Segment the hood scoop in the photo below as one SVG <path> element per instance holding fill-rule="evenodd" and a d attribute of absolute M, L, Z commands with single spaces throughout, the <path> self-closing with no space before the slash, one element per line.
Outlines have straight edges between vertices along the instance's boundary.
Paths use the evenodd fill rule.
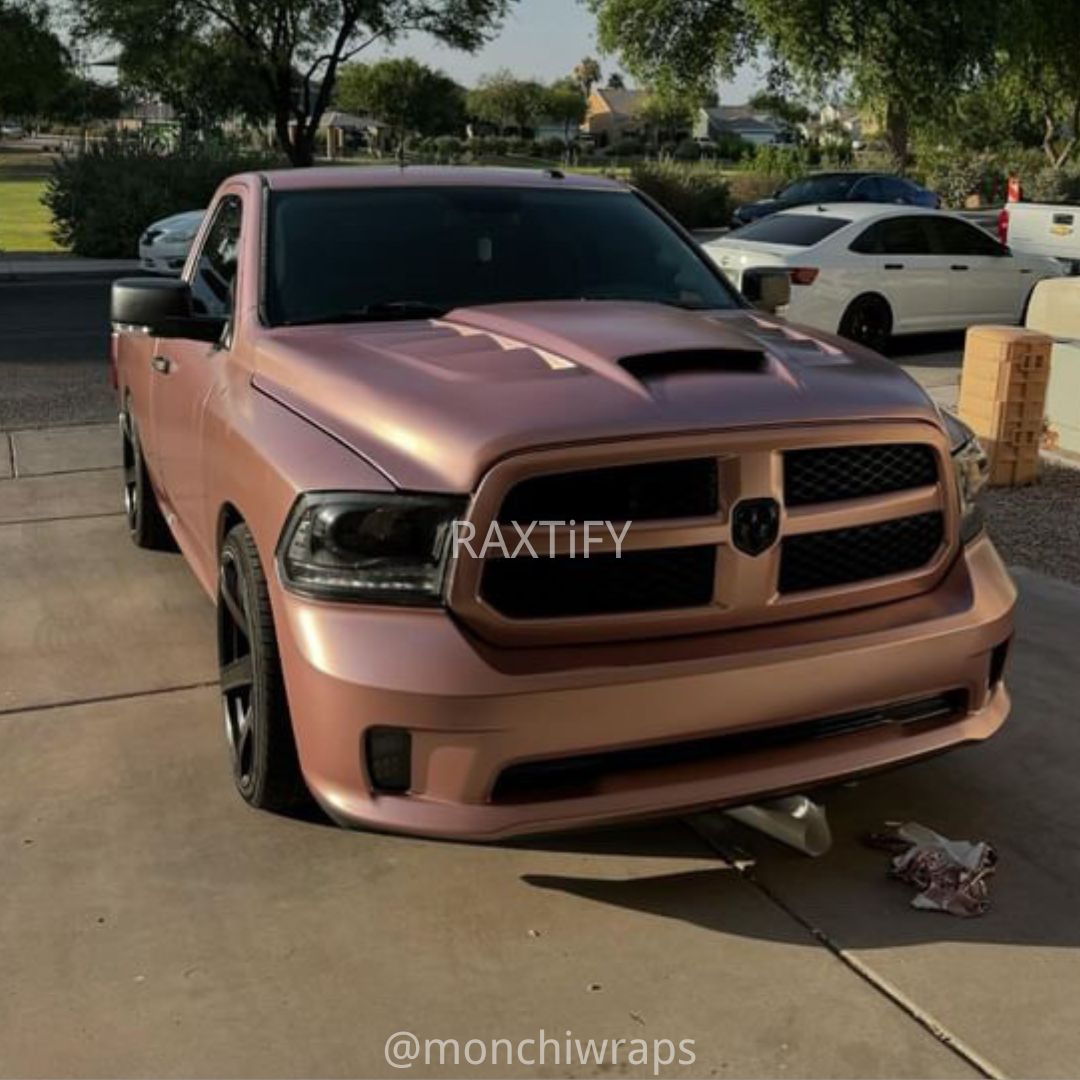
<path fill-rule="evenodd" d="M 646 353 L 622 357 L 618 362 L 619 366 L 642 382 L 648 382 L 676 375 L 691 374 L 762 374 L 768 371 L 769 363 L 765 353 L 757 350 L 734 349 L 697 348 L 660 352 Z"/>

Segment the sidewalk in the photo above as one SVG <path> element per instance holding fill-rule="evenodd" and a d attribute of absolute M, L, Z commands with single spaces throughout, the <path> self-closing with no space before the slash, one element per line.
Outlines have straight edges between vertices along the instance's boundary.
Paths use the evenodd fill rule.
<path fill-rule="evenodd" d="M 110 277 L 125 273 L 138 272 L 140 267 L 138 259 L 93 259 L 60 253 L 0 252 L 0 282 L 46 277 L 53 279 L 67 277 Z"/>

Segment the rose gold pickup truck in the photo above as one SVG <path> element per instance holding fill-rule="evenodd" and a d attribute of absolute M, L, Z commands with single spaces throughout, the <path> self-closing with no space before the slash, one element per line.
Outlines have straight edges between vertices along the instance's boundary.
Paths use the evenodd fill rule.
<path fill-rule="evenodd" d="M 130 534 L 141 547 L 178 546 L 217 605 L 223 720 L 237 788 L 250 804 L 278 809 L 310 793 L 336 822 L 441 836 L 486 838 L 740 803 L 894 765 L 991 736 L 1010 708 L 1002 678 L 1012 625 L 1015 589 L 984 530 L 975 500 L 984 464 L 977 442 L 895 365 L 848 342 L 788 325 L 770 312 L 785 301 L 788 282 L 777 270 L 747 275 L 739 297 L 683 230 L 639 193 L 611 181 L 526 171 L 344 168 L 235 176 L 219 189 L 180 280 L 141 278 L 116 282 L 111 303 Z"/>

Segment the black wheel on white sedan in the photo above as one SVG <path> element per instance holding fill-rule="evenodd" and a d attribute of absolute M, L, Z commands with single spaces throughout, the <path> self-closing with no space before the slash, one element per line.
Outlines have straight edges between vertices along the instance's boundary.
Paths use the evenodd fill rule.
<path fill-rule="evenodd" d="M 217 609 L 221 698 L 235 786 L 246 802 L 260 809 L 283 811 L 303 806 L 309 798 L 299 765 L 281 668 L 267 585 L 258 550 L 247 524 L 240 523 L 228 533 L 220 554 Z"/>
<path fill-rule="evenodd" d="M 840 322 L 839 335 L 879 352 L 884 352 L 888 345 L 891 337 L 893 322 L 891 309 L 887 301 L 876 295 L 865 295 L 857 298 L 849 305 Z"/>
<path fill-rule="evenodd" d="M 120 420 L 122 441 L 123 495 L 126 520 L 129 533 L 136 546 L 152 550 L 176 550 L 176 546 L 149 477 L 143 455 L 136 421 L 129 409 L 125 409 Z"/>

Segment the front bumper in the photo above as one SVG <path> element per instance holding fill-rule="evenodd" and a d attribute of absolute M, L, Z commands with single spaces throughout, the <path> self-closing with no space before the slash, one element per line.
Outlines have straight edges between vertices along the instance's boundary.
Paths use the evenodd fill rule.
<path fill-rule="evenodd" d="M 488 839 L 741 803 L 774 793 L 803 789 L 918 758 L 993 735 L 1007 715 L 1010 700 L 1003 682 L 991 683 L 992 653 L 1011 638 L 1016 590 L 990 541 L 984 535 L 965 549 L 940 584 L 929 593 L 877 607 L 780 625 L 644 642 L 500 649 L 474 639 L 447 613 L 312 602 L 272 584 L 279 643 L 302 769 L 311 792 L 331 817 L 343 824 L 453 838 Z M 771 748 L 607 775 L 587 791 L 530 801 L 493 799 L 496 780 L 511 765 L 758 730 L 938 695 L 955 694 L 967 702 L 956 715 L 934 724 L 887 725 Z M 412 739 L 412 786 L 408 795 L 373 793 L 364 763 L 364 734 L 376 725 L 408 728 Z"/>

